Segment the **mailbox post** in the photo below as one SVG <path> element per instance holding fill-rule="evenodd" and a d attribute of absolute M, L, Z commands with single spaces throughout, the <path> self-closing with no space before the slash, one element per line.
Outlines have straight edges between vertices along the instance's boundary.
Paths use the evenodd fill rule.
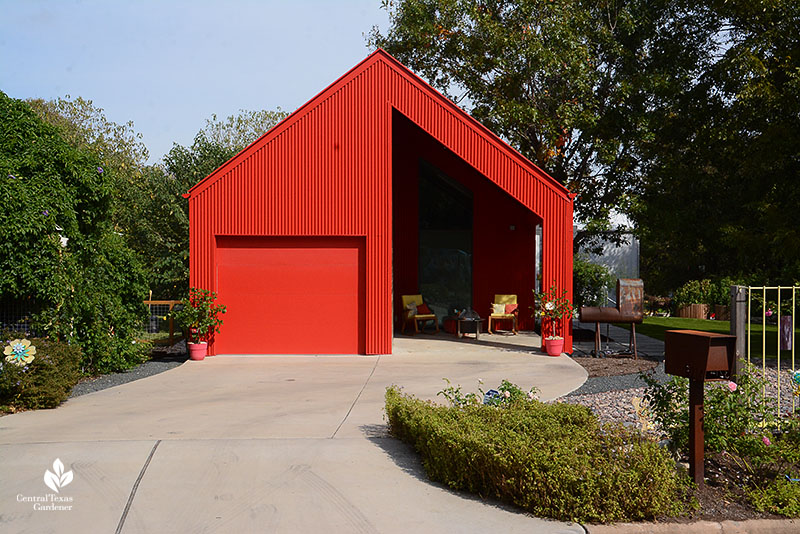
<path fill-rule="evenodd" d="M 729 379 L 732 368 L 734 370 L 736 336 L 689 330 L 670 330 L 665 333 L 665 372 L 674 375 L 689 378 L 690 382 L 689 401 L 689 456 L 690 476 L 698 486 L 704 485 L 704 438 L 703 419 L 704 381 Z"/>

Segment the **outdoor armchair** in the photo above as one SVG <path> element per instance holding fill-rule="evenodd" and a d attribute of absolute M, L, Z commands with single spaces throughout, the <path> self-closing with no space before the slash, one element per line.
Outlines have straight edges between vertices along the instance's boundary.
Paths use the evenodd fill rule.
<path fill-rule="evenodd" d="M 401 297 L 403 306 L 402 315 L 401 333 L 404 333 L 406 327 L 409 323 L 413 324 L 415 333 L 420 332 L 420 322 L 423 326 L 428 321 L 433 321 L 437 333 L 439 329 L 438 319 L 427 306 L 424 302 L 421 295 L 404 295 Z"/>
<path fill-rule="evenodd" d="M 517 335 L 517 321 L 518 311 L 517 295 L 512 295 L 496 294 L 493 301 L 491 313 L 488 319 L 488 334 L 493 333 L 492 328 L 493 323 L 500 321 L 512 321 L 512 333 Z"/>

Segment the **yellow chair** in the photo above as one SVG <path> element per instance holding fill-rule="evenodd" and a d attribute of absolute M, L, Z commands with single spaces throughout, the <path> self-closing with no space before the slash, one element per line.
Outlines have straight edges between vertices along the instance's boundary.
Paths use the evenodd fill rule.
<path fill-rule="evenodd" d="M 505 309 L 502 313 L 495 313 L 495 305 L 501 305 L 504 307 L 509 304 L 517 304 L 517 295 L 510 295 L 496 294 L 493 301 L 492 310 L 488 318 L 488 333 L 492 335 L 492 322 L 512 320 L 512 332 L 515 336 L 517 333 L 517 323 L 518 309 L 516 309 L 511 313 L 505 313 Z"/>
<path fill-rule="evenodd" d="M 402 318 L 401 333 L 404 333 L 407 323 L 413 323 L 415 333 L 420 332 L 419 324 L 423 322 L 423 326 L 428 321 L 433 321 L 436 331 L 439 332 L 439 327 L 438 320 L 435 314 L 431 313 L 421 314 L 417 312 L 417 307 L 421 306 L 424 302 L 421 295 L 404 295 L 401 297 L 403 306 L 402 313 Z"/>

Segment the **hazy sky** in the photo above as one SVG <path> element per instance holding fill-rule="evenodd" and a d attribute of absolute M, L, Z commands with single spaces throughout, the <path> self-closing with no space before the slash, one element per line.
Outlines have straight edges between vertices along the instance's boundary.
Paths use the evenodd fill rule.
<path fill-rule="evenodd" d="M 224 118 L 242 109 L 281 109 L 292 112 L 369 54 L 364 36 L 375 24 L 385 31 L 389 24 L 386 12 L 380 9 L 380 0 L 230 0 L 226 1 L 130 0 L 0 0 L 0 89 L 11 97 L 52 99 L 69 95 L 91 99 L 113 121 L 121 124 L 133 119 L 135 130 L 143 134 L 153 162 L 159 160 L 175 142 L 187 146 L 212 113 Z"/>

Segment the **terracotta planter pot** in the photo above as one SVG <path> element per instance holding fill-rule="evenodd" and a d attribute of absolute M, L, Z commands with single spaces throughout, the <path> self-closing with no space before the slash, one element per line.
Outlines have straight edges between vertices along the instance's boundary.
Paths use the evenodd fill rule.
<path fill-rule="evenodd" d="M 207 343 L 203 342 L 198 343 L 187 343 L 190 359 L 194 360 L 199 361 L 204 359 L 207 353 Z"/>
<path fill-rule="evenodd" d="M 544 341 L 547 354 L 551 356 L 559 356 L 563 351 L 564 343 L 564 339 L 553 339 L 551 340 L 546 340 Z"/>
<path fill-rule="evenodd" d="M 708 318 L 709 312 L 708 305 L 704 304 L 690 304 L 690 305 L 682 307 L 678 309 L 678 316 L 683 318 L 706 319 Z"/>

